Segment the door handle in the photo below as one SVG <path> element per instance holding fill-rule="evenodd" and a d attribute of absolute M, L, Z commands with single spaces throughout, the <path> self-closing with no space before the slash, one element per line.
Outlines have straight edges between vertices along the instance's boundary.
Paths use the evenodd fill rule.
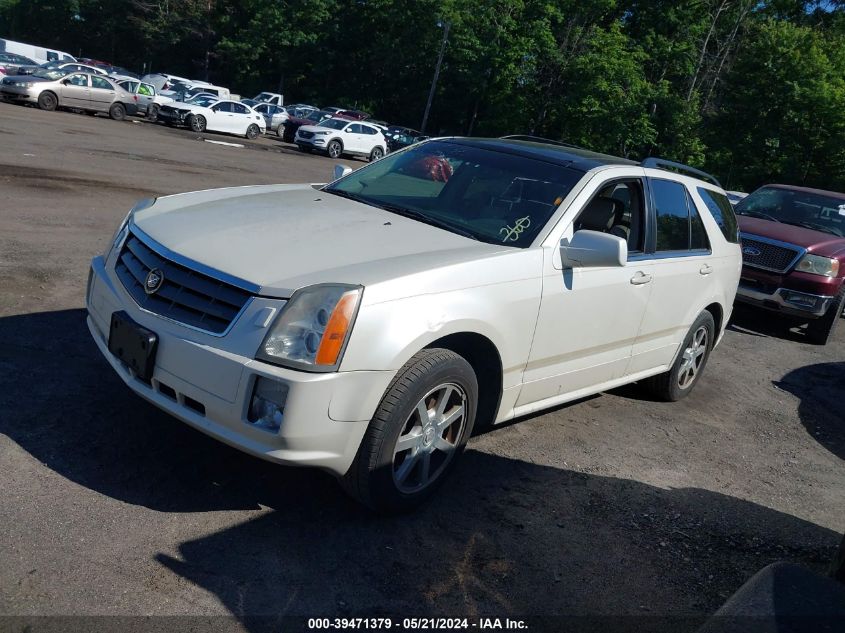
<path fill-rule="evenodd" d="M 704 264 L 699 270 L 700 274 L 704 276 L 708 275 L 713 272 L 713 267 L 708 264 Z"/>
<path fill-rule="evenodd" d="M 641 285 L 645 284 L 650 283 L 652 279 L 652 275 L 643 273 L 642 271 L 638 271 L 630 280 L 630 283 L 634 285 Z"/>

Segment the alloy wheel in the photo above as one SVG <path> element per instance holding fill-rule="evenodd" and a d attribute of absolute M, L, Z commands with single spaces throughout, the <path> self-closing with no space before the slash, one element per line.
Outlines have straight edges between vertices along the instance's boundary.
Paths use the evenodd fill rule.
<path fill-rule="evenodd" d="M 696 330 L 689 345 L 682 353 L 682 360 L 678 372 L 678 386 L 682 389 L 687 389 L 694 383 L 705 358 L 708 345 L 708 332 L 706 327 L 702 326 Z"/>

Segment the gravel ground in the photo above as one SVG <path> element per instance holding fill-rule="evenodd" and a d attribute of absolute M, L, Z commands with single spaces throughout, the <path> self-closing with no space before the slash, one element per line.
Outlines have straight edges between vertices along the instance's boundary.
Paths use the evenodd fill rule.
<path fill-rule="evenodd" d="M 251 143 L 210 133 L 206 138 L 245 144 L 243 148 L 208 144 L 193 134 L 140 122 L 123 122 L 0 104 L 0 534 L 0 615 L 233 615 L 236 628 L 255 629 L 248 616 L 310 615 L 475 616 L 586 615 L 706 616 L 756 571 L 772 561 L 787 560 L 823 571 L 845 529 L 845 427 L 845 326 L 825 348 L 805 344 L 802 333 L 750 312 L 738 312 L 693 395 L 678 404 L 656 403 L 633 385 L 515 422 L 473 438 L 456 472 L 436 499 L 412 515 L 375 517 L 348 500 L 327 474 L 270 465 L 239 453 L 175 421 L 130 393 L 100 357 L 84 325 L 83 295 L 89 259 L 105 246 L 126 210 L 140 197 L 215 187 L 276 182 L 325 182 L 332 169 L 330 159 L 298 153 L 273 137 Z M 675 630 L 694 630 L 693 620 Z"/>

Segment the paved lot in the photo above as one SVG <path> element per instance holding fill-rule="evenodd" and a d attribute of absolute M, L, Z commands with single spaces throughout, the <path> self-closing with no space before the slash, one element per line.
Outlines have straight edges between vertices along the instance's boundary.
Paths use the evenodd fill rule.
<path fill-rule="evenodd" d="M 141 122 L 121 122 L 0 104 L 0 535 L 0 614 L 233 614 L 239 617 L 262 614 L 434 616 L 463 615 L 596 614 L 702 615 L 710 613 L 751 574 L 768 563 L 785 559 L 823 570 L 839 541 L 845 502 L 845 361 L 845 326 L 825 349 L 803 343 L 800 332 L 785 330 L 752 315 L 739 314 L 693 395 L 677 404 L 653 403 L 634 386 L 592 398 L 475 437 L 452 479 L 434 501 L 414 514 L 390 518 L 374 517 L 347 499 L 328 475 L 279 467 L 247 457 L 186 427 L 132 395 L 99 356 L 83 324 L 83 294 L 89 258 L 103 249 L 126 210 L 140 197 L 204 188 L 261 183 L 326 180 L 333 163 L 326 158 L 302 155 L 273 138 L 238 148 L 209 144 L 192 135 Z"/>

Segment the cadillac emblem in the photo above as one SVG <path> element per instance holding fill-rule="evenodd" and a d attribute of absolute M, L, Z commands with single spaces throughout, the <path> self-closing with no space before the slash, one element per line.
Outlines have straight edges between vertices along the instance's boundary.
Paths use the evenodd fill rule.
<path fill-rule="evenodd" d="M 150 270 L 146 277 L 144 284 L 144 289 L 147 295 L 155 294 L 161 287 L 164 281 L 164 273 L 159 269 L 155 268 Z"/>

